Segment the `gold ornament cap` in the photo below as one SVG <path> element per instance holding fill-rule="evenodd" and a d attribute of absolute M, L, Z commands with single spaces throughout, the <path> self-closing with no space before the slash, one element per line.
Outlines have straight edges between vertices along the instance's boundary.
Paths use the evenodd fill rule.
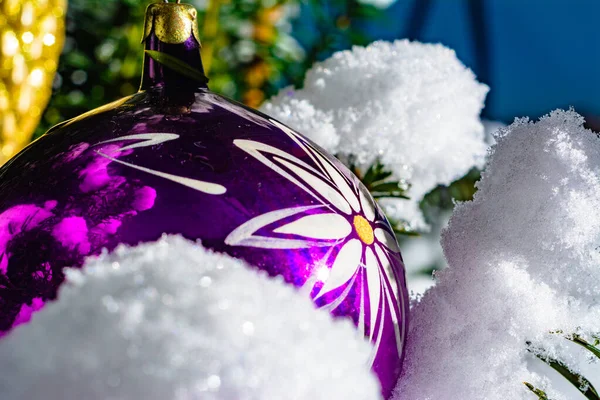
<path fill-rule="evenodd" d="M 180 44 L 185 42 L 192 34 L 200 45 L 200 41 L 197 19 L 197 12 L 193 5 L 187 4 L 181 4 L 179 0 L 175 3 L 170 3 L 167 0 L 163 3 L 150 4 L 146 11 L 144 30 L 144 35 L 142 39 L 142 43 L 149 37 L 153 30 L 160 41 L 171 44 Z"/>

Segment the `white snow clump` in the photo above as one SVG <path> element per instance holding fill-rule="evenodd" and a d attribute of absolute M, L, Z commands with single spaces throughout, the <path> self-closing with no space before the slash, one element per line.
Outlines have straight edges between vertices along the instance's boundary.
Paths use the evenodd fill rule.
<path fill-rule="evenodd" d="M 371 400 L 380 398 L 378 379 L 368 370 L 367 363 L 371 350 L 370 345 L 358 337 L 350 321 L 333 321 L 329 313 L 315 309 L 309 298 L 301 295 L 291 286 L 250 269 L 240 261 L 224 255 L 215 254 L 180 237 L 170 236 L 151 244 L 144 244 L 134 248 L 120 247 L 112 254 L 104 254 L 88 261 L 82 270 L 67 270 L 67 281 L 59 291 L 59 298 L 33 317 L 31 322 L 16 329 L 0 342 L 0 393 L 3 400 L 69 400 L 74 399 L 149 400 L 226 399 L 253 400 L 276 399 L 342 399 Z"/>
<path fill-rule="evenodd" d="M 477 82 L 473 73 L 458 60 L 454 51 L 438 44 L 425 44 L 402 40 L 391 43 L 380 41 L 365 47 L 355 47 L 351 50 L 338 52 L 324 62 L 316 64 L 307 74 L 302 89 L 285 88 L 261 107 L 263 111 L 302 133 L 331 153 L 347 156 L 354 155 L 363 171 L 378 158 L 397 178 L 406 180 L 412 185 L 408 193 L 412 200 L 385 199 L 382 203 L 388 216 L 406 221 L 414 229 L 428 229 L 417 204 L 425 194 L 440 184 L 446 185 L 463 176 L 474 166 L 482 166 L 487 148 L 484 139 L 484 129 L 479 117 L 489 87 Z"/>
<path fill-rule="evenodd" d="M 586 350 L 572 345 L 562 336 L 551 332 L 561 330 L 566 334 L 578 333 L 584 335 L 600 332 L 600 137 L 583 127 L 583 118 L 573 111 L 556 111 L 535 123 L 522 119 L 499 131 L 486 168 L 473 201 L 457 205 L 448 227 L 441 237 L 449 267 L 436 275 L 437 285 L 428 291 L 413 308 L 403 375 L 398 384 L 395 399 L 431 400 L 470 399 L 501 400 L 533 399 L 537 398 L 523 385 L 524 380 L 542 389 L 553 399 L 574 399 L 550 384 L 548 376 L 554 372 L 547 367 L 548 375 L 536 373 L 543 364 L 527 351 L 526 342 L 545 350 L 546 355 L 560 358 L 575 371 L 585 370 L 580 357 Z"/>
<path fill-rule="evenodd" d="M 385 9 L 393 4 L 398 0 L 357 0 L 361 3 L 367 5 L 371 5 L 377 8 L 381 9 Z"/>

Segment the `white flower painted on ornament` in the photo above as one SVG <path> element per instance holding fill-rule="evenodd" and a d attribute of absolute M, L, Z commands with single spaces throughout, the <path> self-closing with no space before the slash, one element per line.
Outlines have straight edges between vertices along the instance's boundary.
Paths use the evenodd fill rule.
<path fill-rule="evenodd" d="M 372 364 L 381 341 L 386 314 L 391 317 L 399 354 L 401 354 L 406 329 L 405 316 L 400 310 L 404 310 L 404 297 L 399 295 L 397 282 L 400 278 L 393 265 L 401 265 L 400 251 L 393 233 L 365 187 L 345 177 L 334 164 L 300 135 L 275 120 L 270 121 L 285 133 L 309 156 L 314 165 L 309 164 L 290 154 L 272 146 L 257 141 L 240 139 L 233 141 L 236 146 L 302 189 L 319 203 L 276 210 L 258 216 L 241 225 L 229 234 L 225 241 L 227 245 L 274 249 L 306 249 L 316 247 L 326 247 L 330 248 L 323 260 L 323 266 L 316 268 L 303 287 L 311 290 L 318 284 L 323 284 L 314 297 L 315 302 L 325 296 L 329 301 L 321 307 L 332 312 L 344 301 L 358 282 L 367 282 L 368 291 L 360 289 L 360 306 L 358 326 L 361 333 L 369 332 L 369 338 L 376 345 L 371 359 Z M 267 226 L 272 227 L 271 234 L 257 234 Z M 291 223 L 289 217 L 297 217 Z M 326 262 L 333 256 L 333 262 Z"/>

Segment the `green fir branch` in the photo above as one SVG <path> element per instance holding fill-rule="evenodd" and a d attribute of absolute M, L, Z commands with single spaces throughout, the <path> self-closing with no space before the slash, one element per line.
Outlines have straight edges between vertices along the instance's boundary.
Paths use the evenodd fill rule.
<path fill-rule="evenodd" d="M 355 174 L 359 177 L 361 181 L 369 191 L 373 197 L 377 199 L 382 198 L 396 198 L 409 199 L 406 193 L 410 186 L 406 181 L 390 179 L 392 176 L 392 172 L 386 168 L 379 160 L 376 160 L 367 170 L 363 175 L 353 162 L 351 160 L 351 168 Z"/>
<path fill-rule="evenodd" d="M 392 176 L 392 172 L 385 169 L 382 163 L 377 159 L 367 170 L 362 179 L 363 182 L 367 187 L 375 182 L 384 180 Z M 356 167 L 352 168 L 356 170 Z"/>

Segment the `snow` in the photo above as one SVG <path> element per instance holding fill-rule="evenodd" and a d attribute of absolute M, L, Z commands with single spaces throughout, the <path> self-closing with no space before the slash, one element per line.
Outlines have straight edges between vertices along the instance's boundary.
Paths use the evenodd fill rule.
<path fill-rule="evenodd" d="M 336 398 L 370 400 L 379 398 L 379 382 L 366 366 L 372 348 L 357 333 L 350 321 L 333 320 L 329 313 L 315 309 L 309 298 L 300 294 L 292 287 L 248 268 L 239 260 L 209 252 L 199 245 L 171 235 L 153 244 L 144 244 L 134 248 L 120 247 L 113 253 L 88 260 L 82 270 L 67 270 L 67 282 L 60 289 L 59 298 L 34 316 L 30 323 L 17 328 L 0 342 L 0 393 L 4 400 L 33 399 L 57 400 L 82 399 L 109 399 L 113 400 L 164 399 L 184 400 L 191 399 L 331 399 Z"/>
<path fill-rule="evenodd" d="M 449 267 L 436 274 L 437 285 L 429 290 L 413 308 L 403 375 L 398 384 L 395 400 L 496 399 L 535 399 L 522 383 L 526 381 L 544 390 L 554 399 L 574 399 L 572 395 L 551 384 L 552 372 L 527 351 L 526 340 L 545 354 L 560 358 L 576 371 L 589 371 L 583 348 L 573 349 L 567 340 L 554 332 L 589 334 L 600 331 L 600 213 L 600 140 L 596 134 L 583 128 L 583 118 L 573 111 L 556 111 L 536 122 L 520 119 L 498 132 L 474 200 L 457 205 L 448 227 L 442 234 L 442 244 Z"/>
<path fill-rule="evenodd" d="M 367 5 L 371 5 L 377 8 L 382 9 L 388 8 L 390 6 L 396 2 L 398 0 L 357 0 L 361 3 Z"/>
<path fill-rule="evenodd" d="M 494 135 L 502 128 L 506 127 L 506 125 L 499 121 L 490 120 L 482 119 L 482 122 L 484 126 L 485 135 L 485 139 L 486 143 L 490 146 L 496 143 L 495 142 Z"/>
<path fill-rule="evenodd" d="M 434 271 L 436 273 L 447 266 L 446 262 L 440 242 L 440 236 L 441 230 L 447 226 L 451 213 L 449 210 L 437 211 L 436 213 L 430 212 L 427 216 L 431 224 L 431 230 L 418 236 L 414 236 L 400 237 L 400 246 L 405 267 L 408 286 L 410 290 L 411 298 L 418 297 L 435 284 L 435 282 L 430 271 Z"/>
<path fill-rule="evenodd" d="M 286 88 L 261 107 L 263 111 L 302 133 L 331 153 L 343 156 L 354 155 L 363 171 L 378 158 L 393 172 L 396 178 L 408 180 L 412 185 L 408 193 L 412 200 L 386 199 L 381 202 L 388 216 L 408 222 L 413 229 L 428 229 L 418 205 L 423 196 L 439 184 L 448 184 L 467 173 L 474 166 L 482 166 L 487 148 L 484 138 L 484 128 L 479 117 L 488 88 L 476 81 L 474 74 L 458 60 L 454 51 L 438 44 L 424 44 L 403 40 L 392 42 L 376 42 L 366 47 L 355 47 L 351 50 L 338 52 L 324 62 L 315 64 L 307 74 L 302 89 Z"/>

